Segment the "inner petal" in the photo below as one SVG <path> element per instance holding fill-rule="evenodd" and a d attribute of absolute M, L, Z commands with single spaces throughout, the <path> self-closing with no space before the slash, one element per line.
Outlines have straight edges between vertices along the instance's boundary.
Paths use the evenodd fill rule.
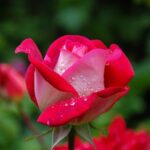
<path fill-rule="evenodd" d="M 62 49 L 59 56 L 58 60 L 54 69 L 54 71 L 61 75 L 71 66 L 80 58 L 76 55 L 75 55 L 69 51 L 67 50 Z"/>
<path fill-rule="evenodd" d="M 62 49 L 71 51 L 72 53 L 80 57 L 83 57 L 88 50 L 88 47 L 85 45 L 81 43 L 76 41 L 66 40 L 65 44 L 63 45 Z"/>
<path fill-rule="evenodd" d="M 63 75 L 64 78 L 76 89 L 80 96 L 86 96 L 91 94 L 91 93 L 99 91 L 104 89 L 104 70 L 106 62 L 108 55 L 108 51 L 100 49 L 96 49 L 94 50 L 93 50 L 88 53 L 76 63 L 66 71 Z"/>

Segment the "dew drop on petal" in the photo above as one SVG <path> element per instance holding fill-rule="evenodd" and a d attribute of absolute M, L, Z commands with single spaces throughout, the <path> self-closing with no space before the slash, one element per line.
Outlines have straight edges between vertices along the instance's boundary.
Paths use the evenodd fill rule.
<path fill-rule="evenodd" d="M 89 99 L 85 98 L 84 97 L 84 101 L 87 101 Z"/>
<path fill-rule="evenodd" d="M 63 105 L 67 107 L 68 105 L 68 103 L 66 103 Z"/>
<path fill-rule="evenodd" d="M 73 80 L 75 80 L 75 77 L 70 78 Z"/>
<path fill-rule="evenodd" d="M 61 113 L 60 117 L 63 118 L 63 115 Z"/>
<path fill-rule="evenodd" d="M 70 104 L 72 106 L 74 106 L 76 103 L 73 98 Z"/>

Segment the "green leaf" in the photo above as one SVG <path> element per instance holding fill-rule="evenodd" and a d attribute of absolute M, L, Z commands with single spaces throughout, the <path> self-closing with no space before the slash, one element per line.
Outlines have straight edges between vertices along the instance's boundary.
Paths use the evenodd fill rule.
<path fill-rule="evenodd" d="M 94 142 L 93 141 L 91 133 L 89 124 L 82 124 L 84 125 L 77 126 L 76 129 L 77 134 L 83 138 L 83 139 L 87 141 L 92 145 L 95 150 L 96 150 L 96 146 Z"/>
<path fill-rule="evenodd" d="M 40 137 L 48 134 L 48 133 L 52 131 L 52 128 L 49 129 L 45 131 L 40 134 L 35 135 L 26 137 L 25 140 L 25 141 L 29 141 L 35 139 L 35 138 L 39 138 Z"/>
<path fill-rule="evenodd" d="M 53 129 L 52 134 L 52 143 L 51 150 L 62 140 L 68 135 L 71 130 L 72 126 L 66 125 L 67 126 L 56 127 Z"/>

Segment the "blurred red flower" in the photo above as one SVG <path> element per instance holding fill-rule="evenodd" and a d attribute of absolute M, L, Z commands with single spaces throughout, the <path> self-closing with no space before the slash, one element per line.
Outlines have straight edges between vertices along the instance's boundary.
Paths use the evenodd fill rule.
<path fill-rule="evenodd" d="M 0 97 L 4 99 L 7 99 L 17 101 L 21 100 L 25 93 L 26 89 L 23 76 L 14 69 L 11 65 L 7 64 L 0 64 Z"/>
<path fill-rule="evenodd" d="M 108 135 L 106 136 L 102 135 L 98 138 L 94 138 L 93 140 L 97 148 L 97 150 L 150 150 L 150 134 L 147 132 L 143 130 L 141 131 L 135 131 L 132 129 L 127 128 L 125 122 L 122 117 L 118 116 L 120 117 L 115 118 L 113 122 L 111 124 L 108 130 Z M 77 138 L 76 137 L 75 146 L 75 150 L 94 150 L 91 144 L 84 142 Z M 63 144 L 65 145 L 61 145 L 54 148 L 54 150 L 68 150 L 68 148 L 67 144 Z"/>
<path fill-rule="evenodd" d="M 42 112 L 39 118 L 38 117 L 38 122 L 50 126 L 59 126 L 65 124 L 76 124 L 88 122 L 94 119 L 99 115 L 105 112 L 111 108 L 119 99 L 127 93 L 129 89 L 128 84 L 134 75 L 134 71 L 130 62 L 123 52 L 119 46 L 115 44 L 111 44 L 108 49 L 100 40 L 91 40 L 83 36 L 75 35 L 67 35 L 58 39 L 51 44 L 43 60 L 41 53 L 38 48 L 32 39 L 25 39 L 16 49 L 16 53 L 22 52 L 28 54 L 28 58 L 31 64 L 28 69 L 26 76 L 26 83 L 30 96 L 33 101 L 39 108 Z"/>

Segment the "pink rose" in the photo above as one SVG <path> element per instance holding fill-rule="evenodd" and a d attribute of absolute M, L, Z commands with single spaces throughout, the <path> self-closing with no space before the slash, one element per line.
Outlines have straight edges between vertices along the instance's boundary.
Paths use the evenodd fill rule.
<path fill-rule="evenodd" d="M 7 64 L 0 64 L 0 97 L 6 99 L 8 99 L 16 101 L 21 100 L 25 93 L 26 89 L 23 76 L 20 75 L 11 65 Z"/>
<path fill-rule="evenodd" d="M 127 86 L 128 83 L 134 75 L 133 69 L 128 59 L 120 48 L 116 44 L 112 44 L 108 49 L 100 40 L 90 40 L 85 37 L 77 35 L 67 35 L 58 39 L 51 44 L 43 60 L 41 53 L 38 48 L 34 42 L 30 39 L 25 39 L 16 49 L 16 53 L 22 52 L 28 54 L 28 58 L 31 64 L 28 69 L 26 76 L 26 83 L 30 96 L 33 101 L 39 108 L 42 112 L 38 119 L 38 122 L 50 126 L 57 126 L 69 123 L 72 124 L 76 124 L 91 121 L 99 115 L 105 112 L 112 107 L 112 105 L 128 92 L 129 88 Z"/>

